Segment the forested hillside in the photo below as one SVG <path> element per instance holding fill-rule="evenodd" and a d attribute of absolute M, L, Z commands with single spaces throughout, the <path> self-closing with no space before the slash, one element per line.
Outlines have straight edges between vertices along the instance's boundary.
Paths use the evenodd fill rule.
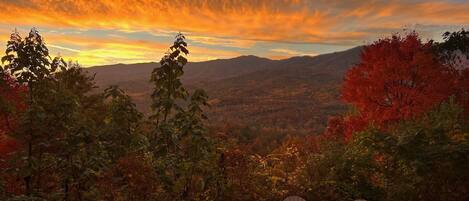
<path fill-rule="evenodd" d="M 181 79 L 188 88 L 204 88 L 210 95 L 209 101 L 211 108 L 208 112 L 210 122 L 217 125 L 225 123 L 238 124 L 293 131 L 303 133 L 322 131 L 326 125 L 328 116 L 338 114 L 345 111 L 346 107 L 340 102 L 339 91 L 343 76 L 347 69 L 358 62 L 361 48 L 357 47 L 346 51 L 322 55 L 314 57 L 305 56 L 281 60 L 272 60 L 251 56 L 243 56 L 231 59 L 227 59 L 193 63 L 188 63 Z M 117 85 L 126 91 L 133 98 L 141 112 L 148 113 L 149 109 L 151 86 L 149 82 L 149 74 L 156 63 L 126 65 L 122 64 L 88 68 L 89 73 L 95 75 L 97 85 L 104 88 L 110 85 Z"/>

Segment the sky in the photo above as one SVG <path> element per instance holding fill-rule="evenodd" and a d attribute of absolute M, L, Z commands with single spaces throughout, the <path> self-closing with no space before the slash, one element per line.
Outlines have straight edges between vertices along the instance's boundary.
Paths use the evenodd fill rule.
<path fill-rule="evenodd" d="M 10 35 L 16 28 L 24 37 L 33 26 L 42 34 L 52 56 L 59 55 L 68 60 L 76 61 L 85 67 L 121 63 L 134 63 L 158 61 L 171 45 L 175 35 L 180 32 L 186 35 L 190 53 L 188 57 L 190 61 L 201 61 L 235 57 L 243 55 L 254 55 L 274 59 L 282 59 L 296 56 L 315 55 L 345 50 L 356 46 L 369 44 L 380 38 L 413 30 L 419 32 L 424 39 L 440 39 L 443 32 L 469 28 L 469 0 L 391 0 L 387 1 L 371 0 L 181 0 L 0 0 L 0 46 L 5 47 Z"/>

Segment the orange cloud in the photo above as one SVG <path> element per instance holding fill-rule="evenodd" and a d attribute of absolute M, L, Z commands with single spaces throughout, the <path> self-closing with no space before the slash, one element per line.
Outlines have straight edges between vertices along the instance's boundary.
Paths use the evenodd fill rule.
<path fill-rule="evenodd" d="M 0 5 L 1 10 L 6 11 L 0 14 L 10 24 L 28 24 L 84 28 L 107 28 L 125 30 L 150 30 L 157 29 L 174 30 L 219 36 L 238 36 L 244 39 L 278 40 L 303 34 L 302 30 L 318 34 L 322 31 L 314 31 L 314 27 L 319 26 L 323 28 L 329 26 L 324 19 L 325 15 L 321 12 L 303 8 L 299 10 L 288 1 L 258 1 L 254 3 L 250 1 L 204 1 L 200 0 L 182 1 L 155 1 L 151 0 L 131 1 L 120 1 L 108 0 L 98 1 L 76 0 L 53 1 L 39 0 L 24 0 L 20 1 L 7 1 Z M 276 32 L 280 35 L 271 35 Z"/>
<path fill-rule="evenodd" d="M 0 0 L 0 25 L 11 27 L 20 26 L 37 26 L 55 29 L 60 28 L 74 29 L 78 31 L 96 29 L 120 32 L 144 32 L 159 36 L 167 36 L 179 31 L 183 32 L 194 42 L 201 46 L 236 48 L 246 50 L 254 48 L 258 41 L 285 43 L 317 43 L 352 47 L 374 39 L 379 35 L 398 31 L 405 27 L 420 24 L 427 26 L 469 25 L 469 2 L 444 1 L 396 0 L 389 1 L 359 0 L 344 1 L 340 0 L 181 0 L 174 1 L 158 0 L 103 0 L 97 1 L 81 0 Z M 151 58 L 158 57 L 165 51 L 168 44 L 163 44 L 152 41 L 138 40 L 131 40 L 120 35 L 107 35 L 106 39 L 87 35 L 80 37 L 74 36 L 47 35 L 46 39 L 50 41 L 51 47 L 67 55 L 80 58 L 80 62 L 86 64 L 98 64 L 110 62 L 122 62 L 147 61 Z M 193 47 L 192 59 L 199 60 L 237 56 L 240 52 L 198 47 Z M 303 53 L 296 54 L 276 51 L 270 53 L 286 55 L 298 55 Z M 276 48 L 268 47 L 265 51 Z"/>
<path fill-rule="evenodd" d="M 359 41 L 370 34 L 358 30 L 380 25 L 389 28 L 400 28 L 406 24 L 466 24 L 469 20 L 469 2 L 413 1 L 396 0 L 392 1 L 343 1 L 333 0 L 329 1 L 317 0 L 259 0 L 255 1 L 221 0 L 183 0 L 179 1 L 149 0 L 132 1 L 128 0 L 117 1 L 113 0 L 92 1 L 84 0 L 23 0 L 15 1 L 3 0 L 0 6 L 1 11 L 0 16 L 5 23 L 15 24 L 53 26 L 83 28 L 100 28 L 126 30 L 144 30 L 148 31 L 165 30 L 182 31 L 204 36 L 237 38 L 244 40 L 280 41 L 289 42 L 302 42 L 343 43 Z M 349 23 L 360 18 L 360 23 L 352 24 Z M 227 43 L 221 39 L 220 43 Z"/>
<path fill-rule="evenodd" d="M 222 46 L 230 47 L 247 48 L 252 47 L 255 43 L 255 41 L 249 40 L 233 39 L 214 37 L 204 36 L 192 35 L 188 35 L 188 38 L 193 41 L 204 44 Z"/>
<path fill-rule="evenodd" d="M 337 23 L 336 17 L 332 17 L 328 10 L 311 9 L 305 0 L 292 2 L 284 0 L 280 1 L 271 0 L 267 1 L 237 1 L 233 0 L 219 1 L 196 0 L 186 1 L 155 1 L 151 0 L 133 1 L 119 1 L 109 0 L 97 1 L 75 0 L 54 1 L 38 0 L 23 0 L 21 1 L 7 1 L 0 4 L 0 9 L 7 12 L 0 13 L 6 23 L 17 24 L 29 24 L 84 28 L 107 28 L 125 30 L 147 30 L 160 29 L 184 31 L 208 35 L 236 37 L 244 39 L 258 40 L 293 41 L 297 39 L 315 42 L 328 37 L 328 30 Z"/>
<path fill-rule="evenodd" d="M 164 55 L 171 43 L 171 40 L 166 43 L 144 40 L 132 40 L 124 38 L 112 37 L 101 38 L 86 36 L 67 35 L 57 34 L 49 34 L 45 36 L 45 41 L 52 55 L 59 55 L 68 60 L 77 61 L 85 67 L 96 65 L 119 63 L 134 63 L 154 61 L 158 61 Z M 189 45 L 190 54 L 188 56 L 189 61 L 201 61 L 222 58 L 229 58 L 241 55 L 233 51 L 217 50 Z M 4 41 L 9 40 L 5 36 Z"/>

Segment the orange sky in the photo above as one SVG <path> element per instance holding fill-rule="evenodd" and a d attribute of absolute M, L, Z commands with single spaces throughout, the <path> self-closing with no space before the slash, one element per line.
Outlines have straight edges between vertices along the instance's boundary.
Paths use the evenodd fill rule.
<path fill-rule="evenodd" d="M 66 58 L 76 60 L 85 66 L 118 63 L 129 63 L 155 61 L 163 54 L 177 31 L 187 35 L 191 52 L 189 60 L 196 61 L 232 57 L 249 54 L 272 58 L 282 58 L 303 55 L 314 55 L 341 50 L 369 43 L 377 38 L 408 29 L 419 31 L 425 37 L 438 38 L 442 32 L 469 26 L 469 1 L 453 0 L 442 1 L 400 0 L 381 1 L 353 0 L 346 1 L 338 0 L 174 0 L 170 1 L 144 0 L 104 0 L 100 1 L 82 0 L 0 0 L 0 43 L 3 47 L 11 31 L 16 28 L 25 35 L 31 27 L 37 27 L 44 37 L 53 54 L 59 53 Z"/>

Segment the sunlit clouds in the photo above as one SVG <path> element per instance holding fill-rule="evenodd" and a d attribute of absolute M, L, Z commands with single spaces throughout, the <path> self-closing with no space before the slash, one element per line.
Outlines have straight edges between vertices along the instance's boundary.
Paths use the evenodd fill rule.
<path fill-rule="evenodd" d="M 188 36 L 192 51 L 191 56 L 193 60 L 203 60 L 251 54 L 267 57 L 274 55 L 278 57 L 285 57 L 316 54 L 342 50 L 367 43 L 379 37 L 407 29 L 415 29 L 423 32 L 430 37 L 437 36 L 448 29 L 456 29 L 469 25 L 469 1 L 411 1 L 399 0 L 389 1 L 289 0 L 213 0 L 161 1 L 149 0 L 127 1 L 105 0 L 101 1 L 73 0 L 0 0 L 0 29 L 2 44 L 7 37 L 3 35 L 16 28 L 26 30 L 31 27 L 37 27 L 45 37 L 51 48 L 65 56 L 75 59 L 86 66 L 102 64 L 156 61 L 170 43 L 174 34 L 180 31 Z"/>

